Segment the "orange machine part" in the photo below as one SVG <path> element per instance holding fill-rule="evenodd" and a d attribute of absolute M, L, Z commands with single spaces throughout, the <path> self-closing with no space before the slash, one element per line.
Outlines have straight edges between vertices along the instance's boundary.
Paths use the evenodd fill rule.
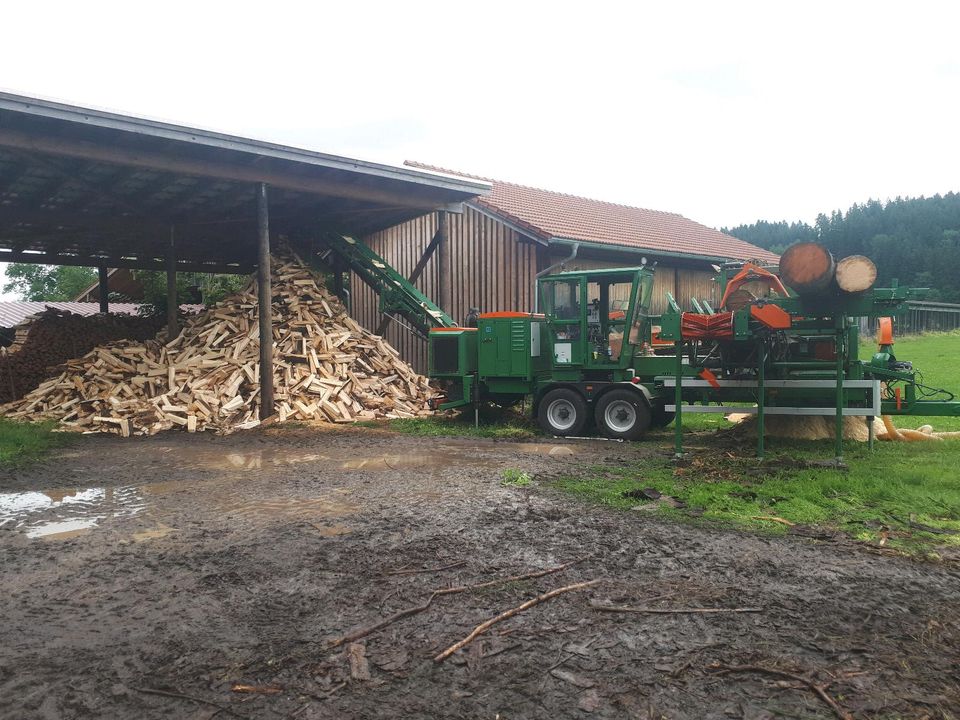
<path fill-rule="evenodd" d="M 699 374 L 700 377 L 705 380 L 715 389 L 719 389 L 720 385 L 717 378 L 715 374 L 707 368 L 703 368 Z"/>
<path fill-rule="evenodd" d="M 893 321 L 892 317 L 880 317 L 878 320 L 878 330 L 877 341 L 879 345 L 890 345 L 894 344 L 893 333 Z"/>
<path fill-rule="evenodd" d="M 784 297 L 788 297 L 788 292 L 778 277 L 769 271 L 762 268 L 751 263 L 745 263 L 743 267 L 728 283 L 720 303 L 720 308 L 724 308 L 730 295 L 746 283 L 757 280 L 767 283 L 771 288 Z"/>
<path fill-rule="evenodd" d="M 761 306 L 753 305 L 750 308 L 750 313 L 752 317 L 770 329 L 781 330 L 789 329 L 791 326 L 791 319 L 789 314 L 778 306 L 770 304 L 766 304 Z"/>
<path fill-rule="evenodd" d="M 481 319 L 510 318 L 535 318 L 540 319 L 545 317 L 544 315 L 525 312 L 507 311 L 495 312 L 483 313 L 478 316 Z"/>

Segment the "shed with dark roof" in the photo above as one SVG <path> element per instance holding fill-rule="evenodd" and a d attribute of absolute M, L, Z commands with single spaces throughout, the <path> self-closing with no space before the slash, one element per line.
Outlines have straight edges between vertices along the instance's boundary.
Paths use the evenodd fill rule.
<path fill-rule="evenodd" d="M 639 265 L 642 260 L 657 264 L 653 313 L 664 311 L 667 291 L 688 308 L 692 297 L 717 302 L 714 265 L 732 260 L 777 261 L 775 254 L 675 213 L 633 207 L 515 184 L 408 161 L 407 166 L 491 183 L 490 193 L 465 201 L 465 211 L 459 215 L 433 213 L 366 236 L 367 243 L 408 278 L 421 266 L 416 282 L 419 288 L 461 323 L 472 307 L 484 312 L 534 309 L 536 277 L 539 272 Z M 385 322 L 377 310 L 377 298 L 358 282 L 354 282 L 353 314 L 370 329 L 385 331 L 390 342 L 419 370 L 426 370 L 426 342 L 409 329 Z"/>

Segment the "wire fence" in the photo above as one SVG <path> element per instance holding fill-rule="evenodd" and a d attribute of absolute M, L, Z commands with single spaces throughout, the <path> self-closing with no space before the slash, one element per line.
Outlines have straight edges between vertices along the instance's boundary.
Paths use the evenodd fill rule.
<path fill-rule="evenodd" d="M 960 304 L 925 301 L 910 301 L 907 305 L 907 311 L 895 318 L 894 325 L 895 333 L 900 336 L 922 334 L 932 332 L 945 332 L 960 329 Z M 876 332 L 876 320 L 860 318 L 860 329 L 862 334 L 871 334 Z"/>

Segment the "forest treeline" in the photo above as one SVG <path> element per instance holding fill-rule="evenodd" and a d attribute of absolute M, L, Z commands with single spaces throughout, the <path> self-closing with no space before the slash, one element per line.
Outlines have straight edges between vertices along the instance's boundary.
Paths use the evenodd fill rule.
<path fill-rule="evenodd" d="M 874 200 L 852 206 L 848 211 L 819 215 L 814 224 L 760 221 L 731 228 L 723 228 L 723 232 L 775 252 L 781 252 L 794 242 L 812 240 L 823 243 L 839 258 L 856 253 L 870 257 L 878 267 L 878 286 L 889 286 L 890 280 L 897 279 L 901 285 L 932 288 L 928 299 L 960 303 L 960 193 L 951 192 L 944 195 L 915 198 L 899 198 L 884 203 Z"/>

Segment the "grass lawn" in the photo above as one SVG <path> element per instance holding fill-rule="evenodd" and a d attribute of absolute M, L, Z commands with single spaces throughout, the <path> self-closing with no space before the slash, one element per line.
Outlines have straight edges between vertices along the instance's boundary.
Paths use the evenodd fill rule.
<path fill-rule="evenodd" d="M 815 525 L 840 531 L 858 539 L 921 554 L 938 545 L 960 545 L 960 439 L 914 443 L 877 443 L 872 452 L 863 444 L 846 442 L 844 452 L 849 471 L 811 467 L 805 461 L 828 459 L 833 455 L 832 441 L 803 442 L 768 439 L 768 459 L 761 465 L 753 455 L 754 442 L 732 443 L 707 431 L 730 426 L 719 416 L 689 416 L 690 430 L 699 432 L 692 444 L 707 448 L 696 453 L 688 466 L 675 466 L 666 454 L 633 465 L 591 468 L 578 476 L 559 479 L 556 486 L 587 500 L 625 509 L 652 504 L 638 491 L 649 488 L 684 502 L 686 508 L 674 508 L 663 502 L 652 503 L 654 513 L 686 519 L 698 519 L 769 532 L 788 532 L 789 525 L 760 517 L 775 517 L 799 525 Z M 960 332 L 899 339 L 894 349 L 899 359 L 912 361 L 923 373 L 925 383 L 960 393 L 960 373 L 955 370 L 960 353 Z M 901 417 L 894 420 L 899 427 L 914 428 L 929 422 L 937 430 L 960 430 L 960 417 Z M 649 440 L 667 447 L 672 444 L 672 427 L 652 433 Z M 864 346 L 868 357 L 873 344 Z"/>
<path fill-rule="evenodd" d="M 895 339 L 894 353 L 898 360 L 910 361 L 922 374 L 922 382 L 927 385 L 948 390 L 956 394 L 960 400 L 960 331 L 945 333 L 939 333 Z M 931 424 L 936 431 L 960 431 L 960 416 L 948 417 L 916 417 L 904 416 L 893 419 L 896 426 L 904 428 L 916 428 L 925 424 Z M 875 345 L 864 338 L 862 345 L 864 359 L 868 359 L 875 349 Z"/>
<path fill-rule="evenodd" d="M 52 433 L 55 423 L 22 423 L 0 418 L 0 467 L 17 467 L 40 459 L 51 449 L 68 444 L 76 436 L 66 433 Z"/>

